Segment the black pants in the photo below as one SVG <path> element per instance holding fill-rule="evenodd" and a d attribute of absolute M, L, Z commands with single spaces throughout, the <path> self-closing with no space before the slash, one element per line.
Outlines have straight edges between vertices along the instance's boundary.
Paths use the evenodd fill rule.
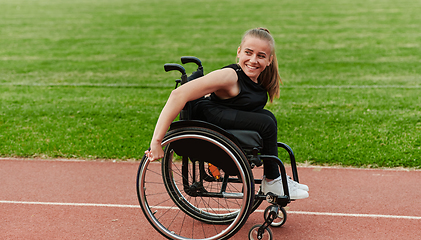
<path fill-rule="evenodd" d="M 204 104 L 206 105 L 196 108 L 195 111 L 201 112 L 200 119 L 211 123 L 226 129 L 252 130 L 259 133 L 263 140 L 263 145 L 262 154 L 278 156 L 277 137 L 277 121 L 274 115 L 268 110 L 264 109 L 254 112 L 242 111 L 224 107 L 222 106 L 216 106 L 213 104 Z M 279 168 L 277 164 L 272 161 L 264 160 L 264 174 L 269 179 L 274 179 L 280 176 Z"/>

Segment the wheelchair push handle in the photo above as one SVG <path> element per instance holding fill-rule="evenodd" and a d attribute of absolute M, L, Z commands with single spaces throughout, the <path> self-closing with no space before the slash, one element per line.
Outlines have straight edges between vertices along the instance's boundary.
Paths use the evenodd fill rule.
<path fill-rule="evenodd" d="M 201 60 L 196 57 L 190 56 L 184 56 L 182 57 L 181 58 L 181 62 L 184 64 L 190 63 L 194 63 L 198 66 L 197 70 L 192 73 L 187 79 L 187 81 L 190 81 L 198 78 L 204 76 L 203 66 L 202 65 Z"/>
<path fill-rule="evenodd" d="M 170 71 L 177 70 L 181 73 L 184 74 L 186 74 L 186 72 L 183 66 L 182 66 L 178 64 L 170 63 L 166 63 L 164 66 L 164 68 L 166 72 Z"/>
<path fill-rule="evenodd" d="M 199 68 L 203 68 L 202 65 L 201 60 L 196 57 L 190 56 L 185 56 L 181 57 L 181 62 L 184 64 L 192 62 L 196 64 Z"/>
<path fill-rule="evenodd" d="M 181 84 L 183 84 L 187 82 L 187 75 L 184 67 L 178 64 L 168 63 L 164 65 L 164 70 L 167 72 L 175 70 L 179 71 L 182 74 L 181 79 Z"/>

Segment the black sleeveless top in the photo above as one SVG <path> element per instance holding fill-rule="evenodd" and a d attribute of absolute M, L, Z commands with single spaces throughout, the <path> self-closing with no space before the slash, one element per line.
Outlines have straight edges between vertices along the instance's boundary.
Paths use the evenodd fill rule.
<path fill-rule="evenodd" d="M 263 109 L 267 102 L 268 98 L 267 92 L 265 88 L 260 84 L 253 81 L 246 75 L 238 64 L 232 64 L 223 68 L 231 68 L 235 70 L 237 74 L 240 91 L 238 95 L 232 98 L 226 99 L 221 99 L 213 92 L 210 97 L 210 101 L 229 108 L 246 111 L 255 111 Z"/>

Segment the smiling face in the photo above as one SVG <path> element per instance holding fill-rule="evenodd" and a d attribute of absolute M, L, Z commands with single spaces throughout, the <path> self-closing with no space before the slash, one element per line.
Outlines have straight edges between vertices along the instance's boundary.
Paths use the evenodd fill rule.
<path fill-rule="evenodd" d="M 272 54 L 272 48 L 270 44 L 267 40 L 263 40 L 256 37 L 249 36 L 246 37 L 237 51 L 237 56 L 239 60 L 239 64 L 246 75 L 252 80 L 257 83 L 258 82 L 258 78 L 260 74 L 265 68 L 271 64 L 273 58 L 271 52 Z"/>

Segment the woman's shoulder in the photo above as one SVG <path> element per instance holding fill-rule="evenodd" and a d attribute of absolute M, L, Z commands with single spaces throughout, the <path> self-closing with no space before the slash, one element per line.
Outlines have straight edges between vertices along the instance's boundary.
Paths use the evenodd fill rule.
<path fill-rule="evenodd" d="M 229 65 L 228 65 L 222 68 L 223 69 L 229 68 L 234 70 L 238 72 L 238 71 L 242 71 L 241 67 L 237 64 L 231 64 Z"/>
<path fill-rule="evenodd" d="M 237 84 L 238 78 L 238 77 L 235 70 L 231 68 L 223 68 L 221 69 L 215 70 L 202 77 L 202 80 L 200 81 L 202 86 L 213 88 L 229 88 L 233 86 L 231 85 Z M 215 91 L 215 89 L 212 90 Z"/>
<path fill-rule="evenodd" d="M 230 69 L 235 70 L 232 72 L 235 72 L 238 81 L 242 84 L 245 82 L 247 84 L 249 81 L 251 84 L 255 84 L 244 72 L 241 67 L 237 64 L 231 64 L 221 69 Z"/>

